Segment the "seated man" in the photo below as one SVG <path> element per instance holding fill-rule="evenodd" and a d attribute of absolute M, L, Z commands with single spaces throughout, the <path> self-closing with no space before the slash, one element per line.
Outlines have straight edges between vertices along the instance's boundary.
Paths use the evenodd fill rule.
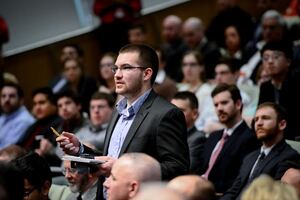
<path fill-rule="evenodd" d="M 96 199 L 97 189 L 97 183 L 99 175 L 97 166 L 95 166 L 83 163 L 71 161 L 66 159 L 63 163 L 64 167 L 63 174 L 64 172 L 65 177 L 68 181 L 69 187 L 72 193 L 69 194 L 67 198 L 69 200 L 75 199 L 88 200 L 94 200 Z"/>
<path fill-rule="evenodd" d="M 131 199 L 136 196 L 141 187 L 142 183 L 153 181 L 161 181 L 161 173 L 160 164 L 153 158 L 143 153 L 126 153 L 119 158 L 114 164 L 110 175 L 103 184 L 107 192 L 107 200 L 120 200 Z"/>
<path fill-rule="evenodd" d="M 39 156 L 38 154 L 34 153 L 30 153 L 21 157 L 14 161 L 15 166 L 21 171 L 24 181 L 24 199 L 33 200 L 47 200 L 49 199 L 48 195 L 52 182 L 52 176 L 49 165 L 48 164 L 45 159 Z"/>
<path fill-rule="evenodd" d="M 209 181 L 205 179 L 200 176 L 194 175 L 186 175 L 182 176 L 179 176 L 173 179 L 168 183 L 167 187 L 176 191 L 177 191 L 190 200 L 214 200 L 215 198 L 215 192 L 214 185 Z"/>
<path fill-rule="evenodd" d="M 30 125 L 34 123 L 35 119 L 33 117 L 29 112 L 24 105 L 24 95 L 23 91 L 20 86 L 12 83 L 8 83 L 3 85 L 1 89 L 1 108 L 2 114 L 0 117 L 0 149 L 1 149 L 11 144 L 16 144 L 23 136 L 26 130 Z"/>

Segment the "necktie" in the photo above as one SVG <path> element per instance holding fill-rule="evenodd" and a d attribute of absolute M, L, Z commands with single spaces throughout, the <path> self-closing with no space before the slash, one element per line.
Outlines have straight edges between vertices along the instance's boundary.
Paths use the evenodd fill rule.
<path fill-rule="evenodd" d="M 261 168 L 262 164 L 263 161 L 266 155 L 265 155 L 264 151 L 262 151 L 259 156 L 255 166 L 254 165 L 254 169 L 253 169 L 251 174 L 250 172 L 249 181 L 251 181 L 256 177 L 259 175 L 259 169 Z"/>
<path fill-rule="evenodd" d="M 229 135 L 225 132 L 224 132 L 222 137 L 217 148 L 213 152 L 210 158 L 209 164 L 208 168 L 203 176 L 203 177 L 208 178 L 208 176 L 220 153 L 225 143 L 229 137 Z"/>
<path fill-rule="evenodd" d="M 80 193 L 77 197 L 77 200 L 82 200 L 81 194 Z"/>

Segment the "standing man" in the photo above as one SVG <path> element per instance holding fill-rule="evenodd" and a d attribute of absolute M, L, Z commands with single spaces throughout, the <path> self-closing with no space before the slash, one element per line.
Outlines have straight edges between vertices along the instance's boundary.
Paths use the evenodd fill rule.
<path fill-rule="evenodd" d="M 239 89 L 235 85 L 219 84 L 212 92 L 212 96 L 214 104 L 219 120 L 226 128 L 212 133 L 206 142 L 204 147 L 204 151 L 201 157 L 201 163 L 199 170 L 199 174 L 211 181 L 214 185 L 217 193 L 224 193 L 229 188 L 230 188 L 237 175 L 243 160 L 246 155 L 257 148 L 258 148 L 258 143 L 254 134 L 242 118 L 242 111 L 243 105 Z"/>
<path fill-rule="evenodd" d="M 199 115 L 198 107 L 199 107 L 197 98 L 194 93 L 187 91 L 183 91 L 185 92 L 180 92 L 176 94 L 175 95 L 171 101 L 171 103 L 172 103 L 178 107 L 184 113 L 187 126 L 188 136 L 187 134 L 188 141 L 190 160 L 190 172 L 195 172 L 195 171 L 201 163 L 201 161 L 199 157 L 203 151 L 205 141 L 206 141 L 205 133 L 203 131 L 199 131 L 195 126 L 195 122 Z"/>
<path fill-rule="evenodd" d="M 287 121 L 286 114 L 285 110 L 276 103 L 267 102 L 258 106 L 255 116 L 254 121 L 254 127 L 256 134 L 257 138 L 262 142 L 261 148 L 249 154 L 244 160 L 242 165 L 241 165 L 239 174 L 231 188 L 229 189 L 221 199 L 222 200 L 234 200 L 239 198 L 243 190 L 257 177 L 262 174 L 266 174 L 270 176 L 275 179 L 279 180 L 283 175 L 285 171 L 290 167 L 285 161 L 290 160 L 294 160 L 299 159 L 299 154 L 286 143 L 284 139 L 284 130 L 286 127 Z"/>
<path fill-rule="evenodd" d="M 104 175 L 109 175 L 113 164 L 118 157 L 127 152 L 140 152 L 148 154 L 159 161 L 161 166 L 163 179 L 167 180 L 179 175 L 187 173 L 189 169 L 189 160 L 185 119 L 183 113 L 176 107 L 157 95 L 152 89 L 158 69 L 158 58 L 155 50 L 145 45 L 135 44 L 131 44 L 123 47 L 120 51 L 115 64 L 111 69 L 115 74 L 116 93 L 125 97 L 118 103 L 112 115 L 112 119 L 108 127 L 105 139 L 103 156 L 98 158 L 106 162 L 100 166 Z M 94 151 L 82 145 L 76 137 L 72 134 L 65 132 L 56 139 L 60 146 L 66 153 L 76 155 L 83 153 L 95 153 Z"/>
<path fill-rule="evenodd" d="M 26 130 L 30 125 L 34 123 L 35 120 L 24 105 L 23 103 L 24 99 L 24 95 L 23 91 L 20 86 L 12 83 L 8 83 L 3 85 L 1 89 L 1 108 L 2 114 L 0 117 L 0 149 L 1 149 L 11 144 L 16 144 L 23 136 Z"/>

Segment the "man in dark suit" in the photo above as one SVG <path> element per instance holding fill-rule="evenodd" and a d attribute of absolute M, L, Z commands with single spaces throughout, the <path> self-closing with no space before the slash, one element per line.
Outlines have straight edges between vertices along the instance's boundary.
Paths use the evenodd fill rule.
<path fill-rule="evenodd" d="M 232 200 L 239 199 L 242 192 L 246 186 L 250 183 L 257 177 L 262 174 L 267 174 L 275 179 L 279 180 L 287 169 L 290 167 L 285 161 L 299 159 L 299 154 L 286 143 L 284 139 L 284 130 L 287 124 L 286 117 L 286 113 L 282 107 L 277 104 L 269 102 L 267 102 L 258 106 L 255 116 L 254 121 L 254 126 L 257 138 L 263 142 L 261 148 L 249 154 L 244 160 L 242 165 L 238 176 L 235 180 L 232 186 L 225 194 L 220 200 Z"/>
<path fill-rule="evenodd" d="M 203 151 L 205 140 L 206 142 L 205 132 L 203 131 L 198 130 L 195 126 L 195 122 L 199 115 L 198 107 L 199 107 L 197 98 L 194 93 L 187 91 L 182 91 L 184 92 L 179 92 L 175 95 L 171 101 L 171 103 L 177 106 L 184 113 L 187 126 L 187 139 L 189 148 L 190 164 L 190 172 L 195 172 L 195 171 L 198 167 L 200 165 L 201 161 L 199 157 Z"/>
<path fill-rule="evenodd" d="M 199 167 L 198 173 L 212 182 L 215 186 L 217 193 L 224 193 L 229 188 L 230 188 L 236 177 L 240 168 L 242 161 L 247 154 L 259 147 L 258 142 L 254 134 L 242 118 L 242 108 L 243 106 L 241 96 L 239 90 L 236 85 L 220 84 L 212 91 L 212 96 L 214 104 L 219 120 L 225 127 L 225 129 L 211 133 L 204 147 L 204 151 L 201 157 L 202 163 Z"/>
<path fill-rule="evenodd" d="M 158 70 L 158 58 L 155 50 L 145 45 L 134 44 L 130 44 L 121 49 L 115 64 L 112 68 L 115 75 L 116 92 L 125 98 L 118 102 L 116 108 L 112 114 L 112 118 L 108 127 L 104 144 L 104 156 L 96 158 L 105 162 L 99 167 L 103 175 L 109 175 L 113 164 L 120 155 L 129 152 L 140 152 L 148 154 L 158 160 L 161 164 L 162 178 L 166 180 L 188 172 L 189 166 L 189 160 L 185 119 L 183 113 L 175 106 L 158 96 L 152 89 L 153 84 Z M 81 145 L 78 139 L 72 134 L 64 132 L 61 136 L 56 139 L 62 149 L 69 154 L 78 155 L 81 153 L 96 153 L 85 146 Z"/>

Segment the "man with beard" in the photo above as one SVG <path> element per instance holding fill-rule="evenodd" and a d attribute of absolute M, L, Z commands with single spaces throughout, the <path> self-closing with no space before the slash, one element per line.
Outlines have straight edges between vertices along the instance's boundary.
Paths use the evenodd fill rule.
<path fill-rule="evenodd" d="M 20 86 L 12 83 L 6 83 L 1 89 L 1 108 L 2 114 L 0 117 L 0 149 L 12 144 L 16 144 L 24 134 L 26 130 L 30 125 L 34 123 L 34 119 L 23 104 L 24 96 L 23 91 Z"/>
<path fill-rule="evenodd" d="M 67 200 L 95 200 L 96 198 L 97 190 L 98 172 L 97 174 L 98 168 L 84 163 L 74 162 L 69 160 L 65 160 L 63 164 L 64 168 L 63 172 L 68 182 L 69 186 L 69 187 L 72 192 L 67 198 Z"/>
<path fill-rule="evenodd" d="M 213 183 L 217 193 L 223 193 L 231 186 L 238 174 L 240 167 L 245 156 L 252 151 L 258 148 L 258 142 L 254 134 L 242 118 L 242 110 L 243 106 L 240 92 L 236 85 L 220 84 L 212 91 L 212 96 L 216 112 L 220 121 L 225 127 L 225 129 L 211 133 L 205 144 L 203 152 L 201 156 L 201 160 L 198 173 Z"/>
<path fill-rule="evenodd" d="M 286 143 L 284 139 L 284 131 L 287 123 L 285 110 L 277 104 L 271 102 L 267 102 L 258 106 L 254 120 L 254 127 L 257 137 L 262 143 L 261 148 L 251 153 L 245 157 L 238 176 L 234 182 L 233 186 L 229 189 L 221 199 L 222 200 L 234 200 L 239 198 L 243 190 L 257 177 L 262 174 L 266 174 L 275 179 L 279 180 L 290 166 L 286 161 L 299 159 L 299 154 Z"/>

